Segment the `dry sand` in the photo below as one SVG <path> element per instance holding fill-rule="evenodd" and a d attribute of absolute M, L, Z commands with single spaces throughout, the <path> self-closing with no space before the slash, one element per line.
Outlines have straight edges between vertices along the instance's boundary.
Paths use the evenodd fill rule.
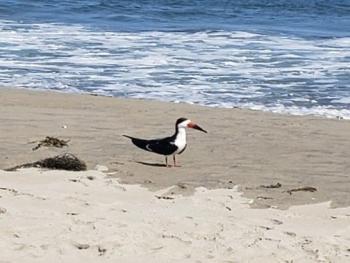
<path fill-rule="evenodd" d="M 1 187 L 0 192 L 0 247 L 1 255 L 0 262 L 118 262 L 350 262 L 350 208 L 328 209 L 329 203 L 325 203 L 293 207 L 287 210 L 270 209 L 253 209 L 249 207 L 250 200 L 242 197 L 236 189 L 226 189 L 208 190 L 204 188 L 197 188 L 192 196 L 171 195 L 166 194 L 170 189 L 153 192 L 136 185 L 123 185 L 115 178 L 98 171 L 78 172 L 46 171 L 27 169 L 17 172 L 0 172 Z"/>
<path fill-rule="evenodd" d="M 290 116 L 236 109 L 216 109 L 190 105 L 78 95 L 1 88 L 0 93 L 0 170 L 66 152 L 72 153 L 84 160 L 92 171 L 82 172 L 50 171 L 26 169 L 15 172 L 0 171 L 0 262 L 301 262 L 349 262 L 350 258 L 350 143 L 349 139 L 350 121 Z M 207 135 L 193 130 L 188 132 L 188 149 L 178 158 L 183 167 L 175 168 L 163 168 L 163 157 L 142 151 L 134 147 L 122 134 L 148 138 L 165 136 L 173 132 L 175 119 L 182 116 L 190 118 L 209 131 Z M 34 141 L 43 140 L 47 135 L 69 140 L 69 146 L 61 149 L 43 147 L 33 152 Z M 288 190 L 306 186 L 317 188 L 317 192 L 293 192 L 289 195 Z M 282 186 L 277 188 L 268 188 L 278 183 Z"/>

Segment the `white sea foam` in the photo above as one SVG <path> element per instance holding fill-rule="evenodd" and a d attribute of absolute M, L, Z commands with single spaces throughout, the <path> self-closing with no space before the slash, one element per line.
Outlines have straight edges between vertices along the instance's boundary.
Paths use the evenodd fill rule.
<path fill-rule="evenodd" d="M 254 110 L 265 111 L 283 114 L 287 114 L 300 116 L 307 115 L 322 116 L 320 117 L 330 118 L 350 120 L 350 110 L 342 109 L 340 110 L 325 106 L 317 106 L 309 108 L 292 106 L 288 107 L 281 105 L 270 106 L 268 107 L 264 105 L 250 104 L 241 105 L 242 108 L 246 108 Z"/>
<path fill-rule="evenodd" d="M 345 97 L 343 98 L 332 100 L 333 103 L 349 104 L 350 104 L 350 97 Z"/>
<path fill-rule="evenodd" d="M 7 85 L 45 89 L 56 89 L 71 92 L 86 91 L 106 95 L 174 101 L 179 101 L 221 107 L 243 107 L 292 114 L 313 114 L 329 117 L 350 118 L 350 38 L 312 40 L 275 35 L 263 35 L 245 32 L 114 32 L 95 31 L 76 25 L 48 24 L 17 24 L 11 21 L 0 21 L 0 82 Z"/>

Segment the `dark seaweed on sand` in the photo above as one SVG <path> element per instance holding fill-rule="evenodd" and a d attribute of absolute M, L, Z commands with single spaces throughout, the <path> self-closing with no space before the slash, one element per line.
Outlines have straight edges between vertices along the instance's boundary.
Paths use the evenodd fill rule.
<path fill-rule="evenodd" d="M 305 191 L 306 192 L 314 192 L 318 190 L 314 187 L 304 186 L 306 187 L 303 187 L 292 189 L 285 191 L 286 192 L 290 194 L 291 196 L 293 192 Z"/>
<path fill-rule="evenodd" d="M 260 185 L 261 188 L 265 188 L 269 189 L 278 188 L 282 187 L 282 183 L 281 185 L 279 182 L 275 184 L 265 185 Z"/>
<path fill-rule="evenodd" d="M 63 154 L 55 156 L 40 160 L 32 163 L 28 163 L 20 165 L 7 169 L 5 170 L 8 171 L 12 171 L 16 170 L 20 168 L 24 168 L 35 167 L 53 169 L 63 170 L 76 171 L 83 171 L 87 169 L 85 162 L 84 162 L 72 154 L 68 153 Z"/>
<path fill-rule="evenodd" d="M 50 147 L 54 147 L 61 148 L 65 146 L 68 146 L 68 142 L 71 140 L 64 140 L 49 136 L 45 136 L 47 137 L 43 140 L 39 141 L 38 145 L 31 149 L 34 151 L 38 149 L 43 146 Z M 35 140 L 33 143 L 36 142 Z"/>

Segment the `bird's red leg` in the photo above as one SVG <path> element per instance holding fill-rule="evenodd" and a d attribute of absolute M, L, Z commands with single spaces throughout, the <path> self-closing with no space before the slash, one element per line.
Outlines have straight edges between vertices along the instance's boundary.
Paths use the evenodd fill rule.
<path fill-rule="evenodd" d="M 168 165 L 168 160 L 166 155 L 165 157 L 166 167 L 171 167 L 169 166 Z"/>
<path fill-rule="evenodd" d="M 180 165 L 177 165 L 176 162 L 176 158 L 174 154 L 173 157 L 174 167 L 180 167 Z"/>

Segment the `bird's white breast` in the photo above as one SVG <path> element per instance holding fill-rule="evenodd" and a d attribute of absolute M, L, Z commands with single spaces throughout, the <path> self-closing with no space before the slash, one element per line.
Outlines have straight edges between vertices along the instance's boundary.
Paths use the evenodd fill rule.
<path fill-rule="evenodd" d="M 186 146 L 186 132 L 185 128 L 179 128 L 179 130 L 176 138 L 174 143 L 178 148 L 174 154 L 176 154 L 182 151 Z"/>

